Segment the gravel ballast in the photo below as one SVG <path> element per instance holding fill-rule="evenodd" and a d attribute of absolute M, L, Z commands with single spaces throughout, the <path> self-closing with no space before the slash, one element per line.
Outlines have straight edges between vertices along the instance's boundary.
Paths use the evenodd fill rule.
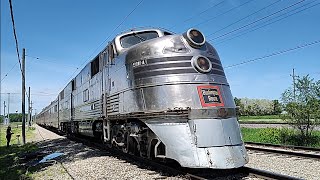
<path fill-rule="evenodd" d="M 160 172 L 151 169 L 138 163 L 132 162 L 108 152 L 86 146 L 81 143 L 74 142 L 62 136 L 56 134 L 36 125 L 36 136 L 34 140 L 41 150 L 47 154 L 55 152 L 62 152 L 64 155 L 56 159 L 56 163 L 50 166 L 43 168 L 36 172 L 32 172 L 32 178 L 37 179 L 186 179 L 180 176 L 172 177 L 168 177 L 162 176 Z M 283 155 L 262 153 L 254 151 L 248 150 L 250 160 L 247 166 L 273 172 L 306 179 L 317 179 L 320 175 L 320 161 L 316 159 L 301 158 Z M 260 178 L 244 177 L 244 179 L 258 179 Z"/>
<path fill-rule="evenodd" d="M 249 159 L 249 163 L 246 166 L 254 168 L 262 169 L 268 171 L 300 178 L 305 179 L 319 179 L 320 175 L 320 160 L 308 158 L 295 157 L 287 155 L 282 155 L 271 153 L 267 153 L 255 151 L 248 150 Z"/>
<path fill-rule="evenodd" d="M 139 164 L 133 164 L 123 159 L 114 156 L 108 152 L 86 146 L 81 143 L 77 143 L 49 131 L 39 126 L 35 125 L 36 129 L 36 136 L 34 140 L 43 151 L 48 153 L 59 152 L 65 153 L 62 157 L 57 158 L 55 164 L 44 168 L 37 172 L 33 172 L 32 178 L 37 179 L 109 179 L 181 179 L 185 179 L 180 177 L 164 177 L 159 172 L 147 169 L 144 167 L 139 167 Z"/>

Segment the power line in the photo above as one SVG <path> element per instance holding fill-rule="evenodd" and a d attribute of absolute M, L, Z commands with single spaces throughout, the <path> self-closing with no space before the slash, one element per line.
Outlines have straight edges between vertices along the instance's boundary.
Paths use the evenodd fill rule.
<path fill-rule="evenodd" d="M 208 37 L 227 28 L 237 23 L 242 21 L 242 20 L 246 19 L 251 16 L 260 12 L 278 3 L 282 1 L 280 0 L 277 1 L 272 3 L 260 9 L 259 10 L 252 13 L 232 23 L 222 28 L 221 28 L 218 30 L 206 36 L 208 36 Z"/>
<path fill-rule="evenodd" d="M 217 43 L 214 44 L 220 44 L 230 40 L 234 39 L 238 37 L 240 37 L 249 33 L 257 30 L 267 26 L 271 24 L 275 23 L 282 20 L 294 15 L 302 12 L 306 10 L 316 6 L 320 4 L 320 3 L 316 3 L 318 4 L 315 4 L 311 6 L 305 8 L 301 10 L 300 10 L 288 15 L 276 20 L 269 23 L 265 24 L 261 26 L 257 25 L 252 27 L 252 28 L 257 27 L 257 28 L 251 30 L 246 32 L 239 32 L 238 35 L 235 36 L 231 38 L 223 40 Z M 287 14 L 288 13 L 284 14 L 283 14 L 276 17 L 268 20 L 269 21 L 263 22 L 265 23 L 280 17 Z M 297 8 L 293 10 L 293 11 L 310 4 L 318 0 L 315 0 L 311 2 Z"/>
<path fill-rule="evenodd" d="M 86 63 L 91 60 L 91 56 L 94 55 L 97 50 L 108 40 L 109 40 L 109 39 L 114 32 L 124 23 L 127 19 L 139 6 L 144 0 L 140 0 L 140 1 L 134 8 L 121 22 L 117 27 L 113 29 L 113 30 L 101 44 L 100 42 L 100 44 L 91 54 L 88 58 L 87 60 L 86 60 L 78 67 L 76 69 L 68 79 L 68 82 L 72 77 L 73 79 L 73 76 L 77 71 L 79 68 L 80 67 L 84 65 Z"/>
<path fill-rule="evenodd" d="M 18 44 L 18 40 L 17 38 L 15 25 L 13 11 L 12 4 L 12 0 L 9 0 L 10 10 L 12 25 L 14 37 L 16 46 L 16 51 L 18 58 L 19 63 L 20 65 L 20 69 L 23 76 L 24 76 L 23 72 L 22 71 L 22 67 L 20 57 Z"/>
<path fill-rule="evenodd" d="M 31 93 L 31 95 L 36 96 L 56 96 L 57 94 L 42 93 L 38 92 L 39 93 Z M 21 95 L 21 93 L 13 92 L 12 92 L 9 94 L 15 95 Z M 6 91 L 6 93 L 2 92 L 4 93 L 0 93 L 1 94 L 8 94 Z"/>
<path fill-rule="evenodd" d="M 93 52 L 89 57 L 88 59 L 90 60 L 90 57 L 95 54 L 96 51 L 108 40 L 109 40 L 109 39 L 114 32 L 124 23 L 127 19 L 139 6 L 144 0 L 141 0 L 128 15 L 122 20 L 120 24 L 117 24 L 119 25 L 115 28 L 113 30 L 105 40 L 101 43 L 100 44 Z M 80 66 L 84 65 L 88 60 L 87 60 L 83 62 Z"/>
<path fill-rule="evenodd" d="M 279 55 L 293 51 L 297 50 L 314 45 L 320 43 L 320 40 L 315 40 L 317 41 L 313 41 L 313 42 L 301 45 L 291 48 L 283 50 L 278 51 L 267 55 L 265 55 L 261 57 L 256 58 L 248 60 L 246 60 L 242 62 L 230 65 L 223 67 L 226 69 L 238 66 L 249 63 L 261 60 L 275 56 Z"/>
<path fill-rule="evenodd" d="M 56 64 L 59 64 L 57 65 L 68 67 L 76 68 L 78 67 L 74 66 L 64 64 L 62 65 L 61 63 L 57 63 L 57 62 L 51 60 L 45 59 L 38 57 L 27 55 L 25 56 L 32 58 L 36 60 L 44 61 Z"/>
<path fill-rule="evenodd" d="M 1 82 L 6 78 L 11 71 L 15 68 L 18 63 L 19 62 L 16 62 L 13 67 L 9 70 L 1 80 Z"/>
<path fill-rule="evenodd" d="M 199 13 L 198 13 L 187 19 L 182 22 L 181 24 L 189 21 L 195 17 L 200 15 L 215 7 L 216 7 L 224 3 L 225 2 L 227 1 L 223 0 L 222 1 L 216 4 L 215 4 L 204 10 Z M 178 25 L 176 24 L 170 27 L 168 28 L 171 29 L 172 29 Z"/>
<path fill-rule="evenodd" d="M 27 55 L 25 56 L 38 60 L 46 61 L 52 63 L 59 64 L 61 66 L 61 64 L 60 64 L 56 62 L 41 58 Z M 8 73 L 12 73 L 10 72 L 15 68 L 18 63 L 17 61 L 12 67 L 5 75 L 1 80 L 1 82 L 10 74 Z M 63 66 L 67 67 L 76 68 L 77 68 L 77 67 L 69 65 L 62 65 Z"/>
<path fill-rule="evenodd" d="M 297 2 L 286 7 L 282 9 L 270 14 L 259 19 L 245 25 L 230 31 L 226 33 L 216 37 L 209 40 L 210 41 L 223 37 L 240 30 L 247 27 L 251 25 L 259 22 L 272 16 L 281 12 L 297 5 L 305 1 L 306 0 L 302 0 L 298 2 Z"/>
<path fill-rule="evenodd" d="M 255 0 L 250 0 L 248 1 L 247 1 L 241 4 L 226 11 L 217 15 L 218 16 L 215 16 L 204 21 L 197 24 L 193 25 L 195 27 L 206 23 L 213 20 L 214 19 L 218 17 L 226 14 L 236 9 L 249 3 Z"/>
<path fill-rule="evenodd" d="M 18 58 L 18 60 L 20 67 L 21 72 L 23 81 L 23 83 L 25 79 L 25 75 L 22 65 L 20 58 L 18 43 L 18 39 L 17 38 L 15 25 L 13 11 L 12 4 L 12 0 L 9 0 L 10 7 L 10 11 L 11 17 L 12 25 L 14 36 L 16 46 L 16 50 Z M 25 51 L 23 51 L 23 59 L 25 55 L 24 54 Z M 23 84 L 24 90 L 25 88 Z M 11 71 L 14 67 L 10 70 Z M 1 82 L 3 80 L 2 78 Z M 25 93 L 27 92 L 22 92 Z M 24 134 L 24 129 L 23 132 Z M 24 138 L 24 135 L 23 136 Z M 25 139 L 24 140 L 25 142 Z"/>

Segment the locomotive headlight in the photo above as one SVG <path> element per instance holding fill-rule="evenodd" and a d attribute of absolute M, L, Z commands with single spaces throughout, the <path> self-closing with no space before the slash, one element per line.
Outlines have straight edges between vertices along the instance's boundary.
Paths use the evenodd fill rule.
<path fill-rule="evenodd" d="M 197 71 L 202 73 L 206 73 L 210 72 L 212 68 L 212 64 L 209 59 L 203 56 L 196 56 L 194 57 L 193 57 L 191 61 L 192 61 L 192 65 Z"/>
<path fill-rule="evenodd" d="M 185 33 L 183 35 L 186 40 L 187 40 L 190 45 L 191 46 L 195 48 L 199 48 L 203 45 L 205 44 L 205 38 L 204 36 L 199 30 L 195 29 L 190 29 Z"/>

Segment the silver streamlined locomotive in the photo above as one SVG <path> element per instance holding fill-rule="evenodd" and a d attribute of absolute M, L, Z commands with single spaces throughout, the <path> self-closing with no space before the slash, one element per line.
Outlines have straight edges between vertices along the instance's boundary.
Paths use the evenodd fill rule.
<path fill-rule="evenodd" d="M 241 167 L 248 162 L 248 157 L 242 140 L 233 99 L 223 68 L 216 50 L 205 39 L 204 35 L 196 29 L 191 29 L 182 34 L 172 34 L 167 31 L 159 29 L 134 30 L 118 35 L 89 63 L 82 70 L 60 93 L 56 99 L 37 116 L 37 123 L 42 125 L 51 126 L 68 133 L 75 133 L 102 138 L 106 144 L 140 156 L 151 158 L 167 158 L 175 160 L 183 167 L 225 169 Z"/>

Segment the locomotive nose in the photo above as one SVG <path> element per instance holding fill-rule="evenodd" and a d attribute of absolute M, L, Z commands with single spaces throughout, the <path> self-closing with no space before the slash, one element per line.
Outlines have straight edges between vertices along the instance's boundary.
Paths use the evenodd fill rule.
<path fill-rule="evenodd" d="M 194 47 L 195 48 L 199 48 L 205 44 L 205 37 L 199 30 L 192 28 L 190 29 L 182 35 L 186 39 L 190 46 Z"/>

